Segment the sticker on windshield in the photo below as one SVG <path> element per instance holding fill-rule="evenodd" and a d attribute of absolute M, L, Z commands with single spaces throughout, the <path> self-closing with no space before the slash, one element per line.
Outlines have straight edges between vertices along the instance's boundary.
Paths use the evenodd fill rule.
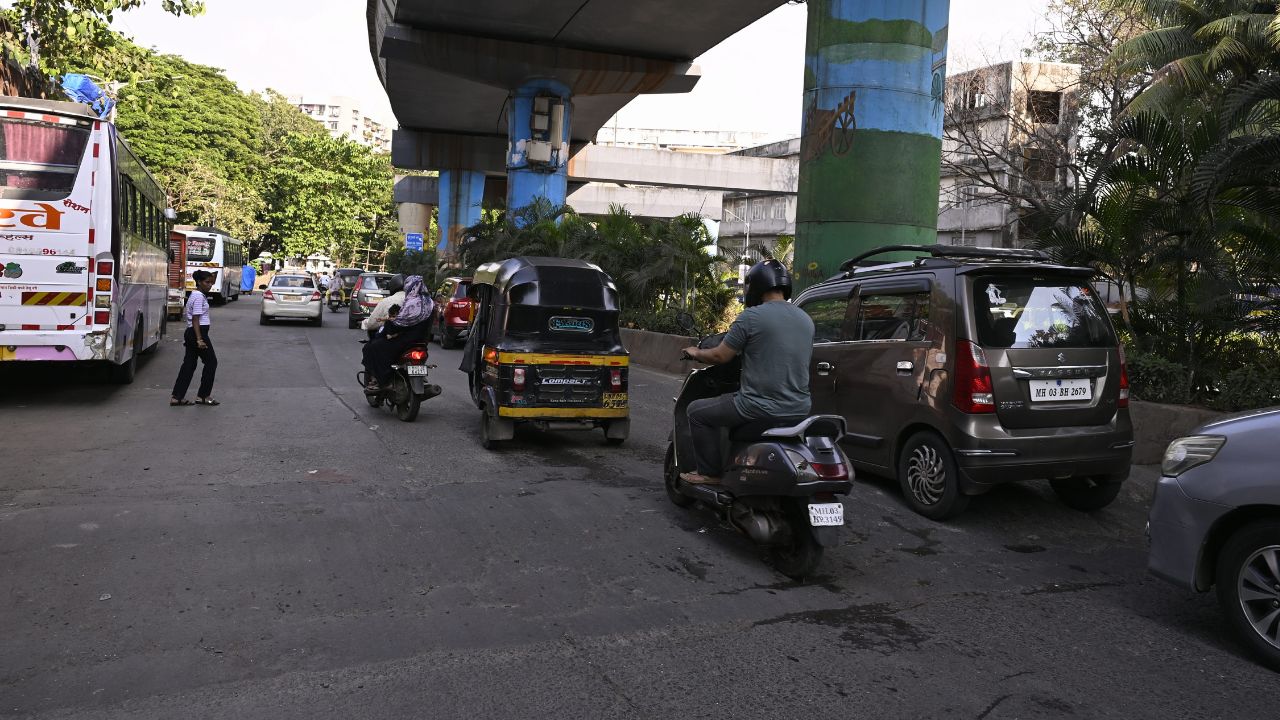
<path fill-rule="evenodd" d="M 554 331 L 559 331 L 589 333 L 593 331 L 594 327 L 594 322 L 591 318 L 562 316 L 550 317 L 549 328 Z"/>
<path fill-rule="evenodd" d="M 997 306 L 1001 306 L 1005 304 L 1006 300 L 997 286 L 993 284 L 988 284 L 987 289 L 988 299 L 993 307 Z"/>

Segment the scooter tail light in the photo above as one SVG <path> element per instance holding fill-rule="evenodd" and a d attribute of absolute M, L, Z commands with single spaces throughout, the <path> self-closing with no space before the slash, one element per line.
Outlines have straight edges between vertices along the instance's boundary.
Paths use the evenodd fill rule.
<path fill-rule="evenodd" d="M 957 345 L 953 389 L 953 404 L 963 412 L 970 414 L 993 413 L 995 409 L 992 377 L 983 348 L 967 340 L 958 340 Z"/>
<path fill-rule="evenodd" d="M 825 480 L 835 480 L 848 479 L 848 469 L 846 465 L 842 463 L 829 464 L 817 463 L 810 463 L 809 466 L 818 477 Z"/>
<path fill-rule="evenodd" d="M 525 389 L 526 379 L 526 368 L 514 368 L 512 378 L 513 384 L 513 388 L 518 391 L 522 391 Z"/>

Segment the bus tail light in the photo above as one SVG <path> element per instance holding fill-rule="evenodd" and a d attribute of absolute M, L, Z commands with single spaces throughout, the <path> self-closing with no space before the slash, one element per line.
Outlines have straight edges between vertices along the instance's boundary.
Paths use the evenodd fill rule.
<path fill-rule="evenodd" d="M 112 287 L 112 282 L 109 276 L 105 277 L 99 276 L 96 282 L 95 287 L 98 292 L 110 293 Z M 100 299 L 103 296 L 99 296 Z"/>
<path fill-rule="evenodd" d="M 96 273 L 100 278 L 105 275 L 108 279 L 113 276 L 114 268 L 114 261 L 101 260 L 96 263 Z"/>
<path fill-rule="evenodd" d="M 110 325 L 110 311 L 95 311 L 94 316 L 94 324 L 99 325 Z"/>

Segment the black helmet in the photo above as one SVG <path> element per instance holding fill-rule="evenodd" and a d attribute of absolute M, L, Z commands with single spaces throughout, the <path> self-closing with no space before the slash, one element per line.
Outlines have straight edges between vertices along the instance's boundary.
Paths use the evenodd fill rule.
<path fill-rule="evenodd" d="M 745 279 L 744 301 L 745 307 L 754 307 L 762 304 L 764 294 L 772 290 L 780 290 L 786 299 L 790 300 L 792 293 L 792 278 L 786 267 L 776 259 L 767 259 L 756 264 L 747 272 Z"/>
<path fill-rule="evenodd" d="M 403 274 L 394 274 L 388 281 L 387 290 L 392 294 L 402 291 L 404 289 L 405 279 Z"/>

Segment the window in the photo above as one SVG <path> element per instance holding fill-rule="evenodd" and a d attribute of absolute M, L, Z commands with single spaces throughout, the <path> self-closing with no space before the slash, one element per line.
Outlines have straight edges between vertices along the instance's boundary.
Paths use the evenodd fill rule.
<path fill-rule="evenodd" d="M 848 305 L 848 300 L 844 297 L 818 299 L 806 303 L 800 308 L 812 318 L 814 325 L 814 344 L 841 342 L 848 340 L 845 330 L 845 322 Z"/>
<path fill-rule="evenodd" d="M 854 336 L 857 340 L 872 341 L 899 340 L 912 342 L 926 340 L 928 329 L 930 295 L 926 292 L 905 294 L 869 294 L 861 297 L 859 305 Z"/>
<path fill-rule="evenodd" d="M 334 121 L 329 123 L 329 126 L 331 130 L 337 130 L 339 125 L 338 122 Z"/>
<path fill-rule="evenodd" d="M 62 125 L 12 118 L 2 118 L 0 122 L 0 192 L 5 199 L 48 200 L 59 200 L 67 197 L 73 188 L 90 133 L 88 128 L 80 125 Z"/>
<path fill-rule="evenodd" d="M 330 108 L 329 116 L 335 118 L 340 116 L 340 107 L 334 106 Z"/>
<path fill-rule="evenodd" d="M 735 212 L 740 222 L 744 222 L 748 220 L 747 209 L 747 200 L 738 200 L 735 207 Z"/>
<path fill-rule="evenodd" d="M 1065 282 L 1058 284 L 1025 278 L 989 278 L 975 280 L 973 294 L 979 343 L 987 348 L 1111 347 L 1117 344 L 1102 305 L 1090 286 Z"/>
<path fill-rule="evenodd" d="M 968 110 L 975 110 L 986 106 L 991 102 L 986 87 L 986 79 L 981 73 L 976 73 L 962 82 L 961 92 L 961 109 Z"/>
<path fill-rule="evenodd" d="M 206 237 L 188 237 L 186 241 L 187 255 L 188 262 L 208 262 L 212 260 L 215 246 L 215 239 Z"/>
<path fill-rule="evenodd" d="M 303 276 L 285 276 L 277 275 L 272 280 L 271 287 L 288 288 L 300 288 L 309 289 L 315 287 L 311 278 Z"/>
<path fill-rule="evenodd" d="M 1051 152 L 1041 148 L 1026 148 L 1023 153 L 1024 157 L 1024 176 L 1026 180 L 1034 182 L 1056 182 L 1058 178 L 1058 169 Z"/>
<path fill-rule="evenodd" d="M 1033 122 L 1048 124 L 1059 124 L 1061 117 L 1062 93 L 1054 91 L 1033 91 L 1028 92 L 1028 112 Z"/>
<path fill-rule="evenodd" d="M 761 221 L 765 219 L 765 200 L 761 199 L 754 199 L 751 203 L 751 221 Z"/>
<path fill-rule="evenodd" d="M 772 218 L 778 220 L 786 220 L 786 198 L 782 197 L 775 197 L 773 201 Z"/>

